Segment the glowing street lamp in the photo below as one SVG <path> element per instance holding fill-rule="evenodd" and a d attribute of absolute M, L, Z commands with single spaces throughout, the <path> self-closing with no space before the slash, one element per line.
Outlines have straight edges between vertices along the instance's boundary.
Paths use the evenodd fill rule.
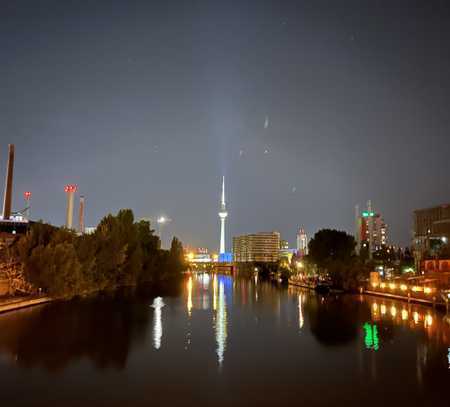
<path fill-rule="evenodd" d="M 161 243 L 162 246 L 163 239 L 162 235 L 163 227 L 165 224 L 171 222 L 171 219 L 163 215 L 159 217 L 158 216 L 157 221 L 159 232 Z"/>

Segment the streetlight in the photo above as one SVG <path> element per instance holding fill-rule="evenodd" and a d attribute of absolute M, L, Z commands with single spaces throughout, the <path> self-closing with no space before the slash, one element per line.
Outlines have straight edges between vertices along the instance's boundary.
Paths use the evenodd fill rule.
<path fill-rule="evenodd" d="M 161 243 L 161 248 L 163 244 L 162 232 L 164 224 L 165 224 L 171 221 L 171 219 L 163 215 L 159 217 L 158 216 L 157 221 L 159 232 Z"/>

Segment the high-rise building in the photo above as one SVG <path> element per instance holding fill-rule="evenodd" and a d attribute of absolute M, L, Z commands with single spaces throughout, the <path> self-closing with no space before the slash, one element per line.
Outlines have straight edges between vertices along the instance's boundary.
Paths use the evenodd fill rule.
<path fill-rule="evenodd" d="M 438 206 L 414 211 L 414 238 L 413 245 L 416 264 L 416 271 L 420 268 L 422 261 L 427 256 L 435 258 L 439 257 L 444 247 L 448 248 L 450 241 L 450 203 Z"/>
<path fill-rule="evenodd" d="M 219 215 L 218 213 L 220 220 L 220 245 L 219 254 L 223 254 L 226 252 L 225 235 L 225 221 L 228 215 L 226 208 L 225 195 L 225 181 L 223 176 L 222 183 L 222 190 L 221 197 Z"/>
<path fill-rule="evenodd" d="M 280 246 L 280 233 L 276 232 L 263 232 L 259 233 L 244 235 L 233 237 L 233 254 L 235 262 L 275 262 L 279 260 Z"/>
<path fill-rule="evenodd" d="M 297 234 L 297 254 L 302 257 L 308 254 L 308 238 L 304 228 L 300 228 Z"/>
<path fill-rule="evenodd" d="M 380 213 L 375 213 L 372 209 L 371 204 L 369 200 L 367 210 L 360 213 L 356 220 L 357 224 L 357 233 L 356 240 L 358 245 L 357 249 L 358 253 L 360 249 L 368 247 L 369 255 L 387 245 L 388 239 L 388 228 Z"/>

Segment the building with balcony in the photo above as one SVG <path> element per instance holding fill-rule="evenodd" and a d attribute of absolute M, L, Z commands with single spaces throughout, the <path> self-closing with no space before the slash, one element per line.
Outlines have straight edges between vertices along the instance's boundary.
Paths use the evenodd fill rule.
<path fill-rule="evenodd" d="M 261 232 L 259 233 L 244 235 L 233 237 L 233 253 L 234 261 L 238 263 L 245 262 L 276 262 L 279 260 L 280 250 L 280 233 L 276 232 Z"/>
<path fill-rule="evenodd" d="M 450 203 L 429 208 L 414 210 L 414 227 L 413 248 L 416 265 L 416 270 L 424 270 L 424 260 L 435 260 L 439 259 L 444 260 L 449 260 L 450 247 L 449 245 L 450 237 Z M 432 268 L 436 269 L 441 269 L 441 266 Z M 427 268 L 427 270 L 431 269 L 430 264 Z"/>

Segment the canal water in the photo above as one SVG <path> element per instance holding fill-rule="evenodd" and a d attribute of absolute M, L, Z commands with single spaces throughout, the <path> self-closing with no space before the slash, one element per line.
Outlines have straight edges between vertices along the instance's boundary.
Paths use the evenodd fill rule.
<path fill-rule="evenodd" d="M 125 292 L 62 303 L 55 303 L 0 315 L 0 398 L 2 405 L 89 406 L 115 405 L 119 406 L 218 406 L 280 406 L 285 405 L 326 406 L 447 405 L 450 380 L 450 318 L 430 308 L 374 297 L 342 295 L 321 296 L 306 290 L 276 286 L 269 283 L 220 275 L 200 274 L 186 277 L 178 290 L 152 292 Z"/>

